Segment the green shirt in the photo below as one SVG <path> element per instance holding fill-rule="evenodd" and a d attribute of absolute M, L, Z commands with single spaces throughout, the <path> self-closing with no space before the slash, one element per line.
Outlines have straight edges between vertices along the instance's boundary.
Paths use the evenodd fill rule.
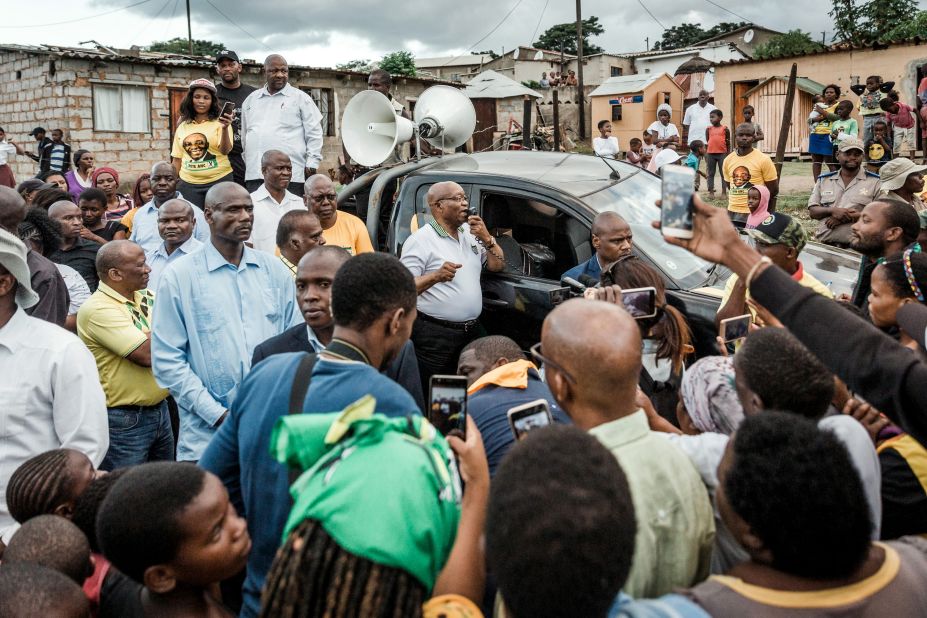
<path fill-rule="evenodd" d="M 595 427 L 589 432 L 613 453 L 624 471 L 630 487 L 637 520 L 637 532 L 631 572 L 622 591 L 636 598 L 654 598 L 700 582 L 708 576 L 715 532 L 713 512 L 706 489 L 698 473 L 686 455 L 665 438 L 650 430 L 645 412 L 639 410 L 633 414 Z"/>

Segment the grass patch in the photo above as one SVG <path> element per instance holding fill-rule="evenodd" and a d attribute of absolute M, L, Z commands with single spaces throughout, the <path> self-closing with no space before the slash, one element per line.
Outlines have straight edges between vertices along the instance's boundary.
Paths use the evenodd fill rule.
<path fill-rule="evenodd" d="M 818 221 L 811 219 L 807 206 L 808 200 L 808 193 L 791 193 L 789 194 L 780 194 L 777 199 L 777 212 L 781 212 L 789 215 L 799 220 L 807 234 L 811 237 L 818 224 Z M 714 206 L 727 209 L 727 200 L 716 197 L 715 199 L 709 199 L 706 194 L 699 194 L 704 201 Z"/>

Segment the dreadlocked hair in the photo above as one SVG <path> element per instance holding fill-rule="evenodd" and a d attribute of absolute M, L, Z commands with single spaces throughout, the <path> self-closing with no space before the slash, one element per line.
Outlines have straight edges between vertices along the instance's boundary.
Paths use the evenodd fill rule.
<path fill-rule="evenodd" d="M 398 618 L 421 617 L 427 591 L 424 586 L 408 572 L 379 564 L 346 551 L 325 531 L 320 522 L 306 518 L 289 534 L 284 544 L 278 551 L 266 580 L 263 594 L 261 617 L 293 618 L 307 616 L 324 616 L 328 618 L 344 618 L 358 616 L 369 618 Z"/>
<path fill-rule="evenodd" d="M 55 509 L 70 498 L 73 479 L 69 469 L 69 449 L 55 449 L 36 456 L 26 461 L 15 470 L 11 476 L 6 491 L 6 500 L 10 514 L 20 525 L 34 517 L 45 514 L 54 514 Z"/>

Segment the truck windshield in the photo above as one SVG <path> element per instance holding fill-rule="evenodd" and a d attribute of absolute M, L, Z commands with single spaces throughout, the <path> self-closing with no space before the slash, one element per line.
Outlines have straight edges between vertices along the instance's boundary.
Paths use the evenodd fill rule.
<path fill-rule="evenodd" d="M 709 277 L 713 264 L 697 257 L 685 250 L 666 243 L 660 231 L 651 227 L 651 222 L 660 219 L 660 212 L 655 203 L 661 196 L 661 182 L 659 178 L 642 170 L 636 170 L 616 183 L 580 198 L 596 212 L 613 211 L 623 217 L 631 226 L 636 247 L 663 271 L 665 275 L 677 282 L 681 288 L 689 289 L 703 285 Z"/>

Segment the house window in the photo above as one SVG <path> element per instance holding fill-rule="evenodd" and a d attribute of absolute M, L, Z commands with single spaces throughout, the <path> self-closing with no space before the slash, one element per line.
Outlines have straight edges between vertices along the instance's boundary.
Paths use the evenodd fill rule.
<path fill-rule="evenodd" d="M 94 131 L 103 131 L 141 133 L 149 133 L 151 117 L 149 88 L 142 86 L 110 85 L 93 84 L 92 89 Z"/>
<path fill-rule="evenodd" d="M 332 113 L 333 93 L 332 89 L 318 88 L 307 88 L 305 90 L 312 98 L 322 115 L 322 122 L 323 134 L 327 136 L 335 136 L 334 125 L 334 114 Z"/>
<path fill-rule="evenodd" d="M 611 121 L 620 121 L 622 118 L 622 107 L 619 103 L 618 105 L 611 105 Z"/>
<path fill-rule="evenodd" d="M 610 70 L 611 77 L 623 76 L 623 71 L 622 67 L 615 66 L 610 66 Z"/>
<path fill-rule="evenodd" d="M 664 104 L 670 104 L 671 102 L 671 96 L 669 92 L 664 92 L 660 93 L 660 98 Z"/>

